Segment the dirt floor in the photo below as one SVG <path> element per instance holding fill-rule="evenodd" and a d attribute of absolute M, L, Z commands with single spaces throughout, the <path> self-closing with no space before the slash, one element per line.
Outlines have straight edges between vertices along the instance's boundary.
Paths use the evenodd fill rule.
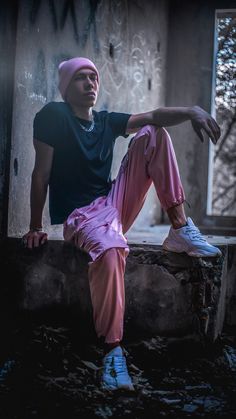
<path fill-rule="evenodd" d="M 180 338 L 155 336 L 142 339 L 138 338 L 126 339 L 124 345 L 127 352 L 127 364 L 135 386 L 135 392 L 118 391 L 113 393 L 101 391 L 99 384 L 99 376 L 101 372 L 102 348 L 92 341 L 83 340 L 75 327 L 60 321 L 46 322 L 24 321 L 10 322 L 4 321 L 1 336 L 0 359 L 0 419 L 46 419 L 63 418 L 67 419 L 90 418 L 173 418 L 177 419 L 192 418 L 230 418 L 236 415 L 236 338 L 233 330 L 225 332 L 215 343 L 207 343 L 195 336 L 187 336 Z"/>

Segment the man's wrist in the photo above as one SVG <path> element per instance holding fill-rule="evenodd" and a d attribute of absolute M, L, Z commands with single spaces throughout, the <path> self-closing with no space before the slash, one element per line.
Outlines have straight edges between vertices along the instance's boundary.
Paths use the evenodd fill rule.
<path fill-rule="evenodd" d="M 187 108 L 187 112 L 190 120 L 194 119 L 193 118 L 196 114 L 196 108 L 198 107 L 194 106 L 191 106 Z"/>

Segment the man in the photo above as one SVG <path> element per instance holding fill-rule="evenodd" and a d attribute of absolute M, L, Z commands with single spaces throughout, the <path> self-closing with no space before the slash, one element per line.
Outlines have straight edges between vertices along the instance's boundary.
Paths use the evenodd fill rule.
<path fill-rule="evenodd" d="M 167 213 L 171 224 L 169 233 L 163 244 L 164 249 L 176 252 L 183 252 L 196 257 L 206 256 L 213 257 L 222 254 L 219 249 L 207 243 L 191 219 L 185 216 L 184 205 L 185 197 L 171 140 L 164 127 L 178 124 L 190 120 L 201 141 L 203 141 L 202 129 L 206 133 L 215 145 L 220 136 L 220 129 L 215 120 L 199 106 L 170 108 L 161 108 L 148 112 L 134 115 L 105 111 L 97 112 L 93 110 L 99 90 L 99 73 L 94 63 L 84 57 L 77 57 L 61 63 L 59 67 L 59 89 L 65 102 L 52 102 L 44 106 L 36 115 L 34 122 L 34 144 L 36 155 L 31 187 L 31 211 L 30 230 L 23 238 L 27 247 L 34 248 L 46 242 L 47 236 L 42 227 L 42 215 L 49 184 L 49 210 L 52 224 L 63 224 L 64 238 L 89 253 L 91 259 L 88 272 L 95 329 L 99 338 L 104 339 L 104 352 L 102 382 L 102 388 L 110 390 L 124 388 L 130 390 L 134 388 L 128 372 L 122 343 L 125 300 L 124 287 L 125 262 L 129 249 L 124 235 L 134 221 L 142 207 L 152 181 L 162 206 Z M 116 179 L 112 182 L 110 175 L 114 143 L 118 136 L 126 136 L 131 133 L 137 133 L 132 139 L 127 153 L 122 161 L 119 173 Z"/>

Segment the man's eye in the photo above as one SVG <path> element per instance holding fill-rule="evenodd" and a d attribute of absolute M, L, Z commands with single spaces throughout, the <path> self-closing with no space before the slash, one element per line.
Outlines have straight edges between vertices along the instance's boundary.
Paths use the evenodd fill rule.
<path fill-rule="evenodd" d="M 80 76 L 76 76 L 75 79 L 76 80 L 83 80 L 84 78 L 84 76 L 78 75 Z"/>

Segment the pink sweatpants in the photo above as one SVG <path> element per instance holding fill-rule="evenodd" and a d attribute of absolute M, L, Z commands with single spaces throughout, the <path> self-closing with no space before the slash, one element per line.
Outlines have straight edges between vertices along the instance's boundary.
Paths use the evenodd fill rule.
<path fill-rule="evenodd" d="M 153 181 L 159 199 L 163 209 L 167 209 L 180 204 L 184 202 L 185 198 L 174 150 L 169 134 L 164 128 L 159 128 L 153 125 L 146 125 L 132 139 L 128 150 L 122 161 L 119 172 L 108 195 L 95 199 L 90 205 L 74 210 L 64 224 L 64 237 L 66 241 L 71 241 L 77 246 L 90 254 L 92 260 L 89 264 L 89 280 L 95 329 L 98 337 L 104 337 L 106 343 L 111 343 L 122 340 L 125 305 L 124 275 L 126 258 L 129 252 L 127 241 L 124 235 L 131 226 L 143 206 L 149 188 Z"/>

